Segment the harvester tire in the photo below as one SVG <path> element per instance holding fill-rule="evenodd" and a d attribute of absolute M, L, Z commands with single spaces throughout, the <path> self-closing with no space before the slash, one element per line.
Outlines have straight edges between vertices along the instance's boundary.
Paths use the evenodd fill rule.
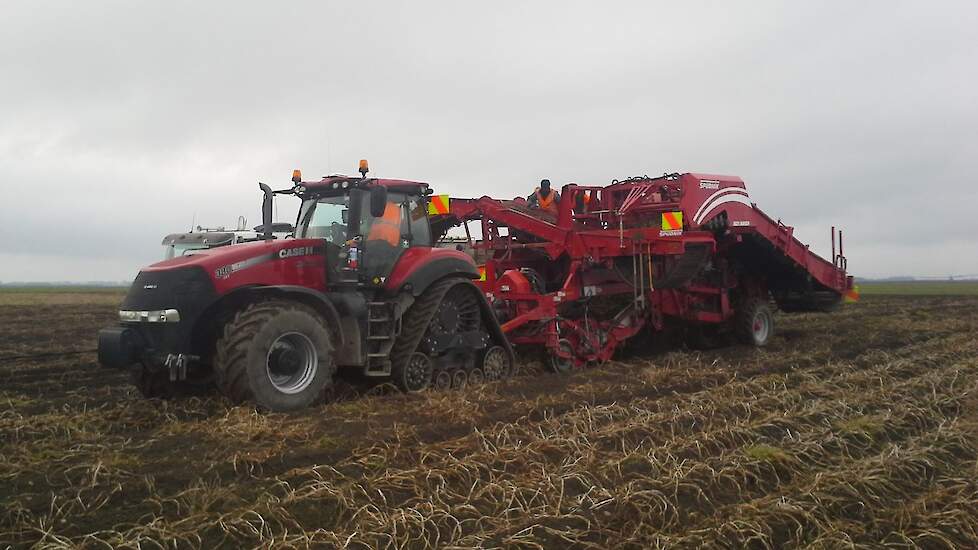
<path fill-rule="evenodd" d="M 322 396 L 325 388 L 331 384 L 336 369 L 330 331 L 321 315 L 303 304 L 286 301 L 264 301 L 251 304 L 236 313 L 233 319 L 224 326 L 222 335 L 217 342 L 214 366 L 217 383 L 223 394 L 235 403 L 250 401 L 262 408 L 274 411 L 291 411 L 305 408 Z"/>
<path fill-rule="evenodd" d="M 735 316 L 734 325 L 734 331 L 738 339 L 744 343 L 756 347 L 762 347 L 768 344 L 775 331 L 775 325 L 773 311 L 768 302 L 758 298 L 752 298 L 744 301 Z"/>
<path fill-rule="evenodd" d="M 552 372 L 559 374 L 568 374 L 574 369 L 574 360 L 571 358 L 564 358 L 551 354 L 548 359 L 547 365 Z M 574 351 L 573 346 L 569 340 L 565 339 L 560 339 L 557 344 L 558 347 L 562 352 L 573 355 Z"/>

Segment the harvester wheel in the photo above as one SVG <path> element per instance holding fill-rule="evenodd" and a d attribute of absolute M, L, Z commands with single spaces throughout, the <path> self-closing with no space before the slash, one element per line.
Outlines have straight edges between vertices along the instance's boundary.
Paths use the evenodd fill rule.
<path fill-rule="evenodd" d="M 549 359 L 547 363 L 550 369 L 554 372 L 560 374 L 567 374 L 573 369 L 574 363 L 573 358 L 565 358 L 554 355 L 550 355 Z M 562 339 L 558 341 L 558 349 L 567 354 L 574 355 L 573 347 L 570 341 L 566 339 Z"/>
<path fill-rule="evenodd" d="M 429 357 L 423 353 L 415 352 L 410 357 L 405 366 L 397 371 L 394 381 L 397 386 L 404 392 L 416 392 L 426 389 L 431 382 L 433 375 L 433 366 Z"/>
<path fill-rule="evenodd" d="M 483 353 L 482 358 L 481 367 L 485 375 L 486 380 L 491 381 L 495 381 L 508 378 L 512 373 L 512 359 L 505 349 L 500 346 L 492 346 Z"/>
<path fill-rule="evenodd" d="M 331 383 L 336 368 L 332 352 L 333 348 L 330 331 L 322 317 L 314 310 L 302 304 L 284 301 L 265 301 L 252 304 L 239 311 L 224 327 L 222 335 L 217 342 L 214 367 L 219 389 L 234 403 L 253 401 L 263 408 L 275 411 L 290 411 L 307 407 L 323 394 L 323 390 Z"/>
<path fill-rule="evenodd" d="M 468 385 L 473 386 L 478 386 L 483 384 L 485 380 L 485 373 L 479 368 L 473 368 L 468 374 Z"/>
<path fill-rule="evenodd" d="M 743 343 L 757 347 L 765 346 L 773 336 L 775 329 L 774 317 L 772 309 L 766 300 L 755 298 L 744 301 L 736 316 L 734 329 L 737 336 Z"/>

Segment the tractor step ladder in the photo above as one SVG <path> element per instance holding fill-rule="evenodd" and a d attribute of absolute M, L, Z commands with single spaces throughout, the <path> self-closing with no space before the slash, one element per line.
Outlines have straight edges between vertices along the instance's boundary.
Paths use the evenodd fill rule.
<path fill-rule="evenodd" d="M 367 302 L 366 338 L 367 348 L 367 364 L 366 375 L 371 376 L 388 376 L 391 372 L 391 364 L 389 355 L 400 329 L 400 324 L 395 311 L 395 304 L 391 302 Z"/>

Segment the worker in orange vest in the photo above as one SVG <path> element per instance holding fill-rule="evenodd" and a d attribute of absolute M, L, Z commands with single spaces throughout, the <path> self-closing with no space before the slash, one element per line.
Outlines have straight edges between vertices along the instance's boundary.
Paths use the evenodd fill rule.
<path fill-rule="evenodd" d="M 588 212 L 592 210 L 591 204 L 592 202 L 592 191 L 588 190 L 577 192 L 575 206 L 575 212 L 580 214 Z"/>
<path fill-rule="evenodd" d="M 560 200 L 559 194 L 551 189 L 551 184 L 548 178 L 540 181 L 540 186 L 528 198 L 528 203 L 531 208 L 539 208 L 550 212 L 556 214 L 558 205 Z"/>
<path fill-rule="evenodd" d="M 377 240 L 384 241 L 395 247 L 399 245 L 401 236 L 401 206 L 393 202 L 387 202 L 383 216 L 374 219 L 369 231 L 367 240 Z"/>

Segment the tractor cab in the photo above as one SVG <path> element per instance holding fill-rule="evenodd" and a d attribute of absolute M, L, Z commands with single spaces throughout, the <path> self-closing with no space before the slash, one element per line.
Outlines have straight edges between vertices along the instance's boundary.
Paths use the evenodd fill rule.
<path fill-rule="evenodd" d="M 370 179 L 341 176 L 332 176 L 311 182 L 296 181 L 294 191 L 302 200 L 296 224 L 296 239 L 322 239 L 325 244 L 328 286 L 354 284 L 381 285 L 391 273 L 398 260 L 405 251 L 413 247 L 431 248 L 432 240 L 427 214 L 428 184 L 399 180 Z"/>

